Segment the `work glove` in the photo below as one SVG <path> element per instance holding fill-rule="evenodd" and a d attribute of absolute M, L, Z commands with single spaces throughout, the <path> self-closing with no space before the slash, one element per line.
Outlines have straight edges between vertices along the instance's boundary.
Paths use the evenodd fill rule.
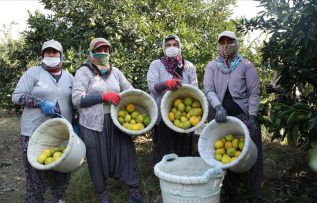
<path fill-rule="evenodd" d="M 219 105 L 215 107 L 216 112 L 215 117 L 216 122 L 221 123 L 227 122 L 227 111 L 225 110 L 226 109 L 221 106 L 223 105 Z"/>
<path fill-rule="evenodd" d="M 103 102 L 110 102 L 115 105 L 118 105 L 121 99 L 120 95 L 118 93 L 112 92 L 105 92 L 102 94 L 102 98 Z"/>
<path fill-rule="evenodd" d="M 42 100 L 39 104 L 39 106 L 41 110 L 44 114 L 44 115 L 49 116 L 53 116 L 57 113 L 56 112 L 55 104 L 47 100 Z"/>
<path fill-rule="evenodd" d="M 258 132 L 259 134 L 259 127 L 258 123 L 257 118 L 256 116 L 250 115 L 247 123 L 247 126 L 250 132 L 251 137 L 254 137 Z"/>
<path fill-rule="evenodd" d="M 164 83 L 167 89 L 174 91 L 179 87 L 181 86 L 181 84 L 180 80 L 175 79 L 171 79 L 166 81 L 164 82 L 166 83 Z"/>

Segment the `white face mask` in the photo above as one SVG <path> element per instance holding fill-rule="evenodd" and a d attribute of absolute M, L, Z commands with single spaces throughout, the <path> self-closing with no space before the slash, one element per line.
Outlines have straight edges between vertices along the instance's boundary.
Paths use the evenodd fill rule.
<path fill-rule="evenodd" d="M 171 57 L 176 57 L 179 53 L 179 48 L 177 47 L 170 47 L 166 48 L 166 56 Z"/>
<path fill-rule="evenodd" d="M 60 61 L 60 57 L 44 57 L 42 61 L 44 63 L 49 67 L 55 67 L 59 65 Z"/>

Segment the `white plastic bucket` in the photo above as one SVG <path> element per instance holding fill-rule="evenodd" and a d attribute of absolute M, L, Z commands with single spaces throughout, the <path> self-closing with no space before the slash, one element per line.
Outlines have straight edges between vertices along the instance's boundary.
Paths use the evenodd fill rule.
<path fill-rule="evenodd" d="M 201 125 L 204 124 L 207 118 L 208 114 L 208 102 L 206 97 L 204 93 L 198 88 L 192 85 L 187 84 L 183 84 L 182 86 L 175 91 L 167 91 L 164 95 L 161 101 L 161 105 L 160 107 L 162 118 L 165 124 L 171 129 L 177 132 L 182 133 L 189 133 L 194 131 L 200 128 Z M 203 112 L 203 113 L 202 117 L 200 121 L 197 125 L 193 127 L 188 129 L 184 129 L 176 127 L 169 119 L 168 117 L 168 113 L 170 112 L 172 106 L 175 99 L 179 98 L 183 99 L 187 97 L 189 97 L 193 99 L 198 100 L 201 104 Z"/>
<path fill-rule="evenodd" d="M 255 164 L 257 157 L 257 150 L 256 146 L 252 140 L 250 136 L 249 131 L 246 125 L 239 119 L 234 117 L 228 116 L 228 121 L 224 123 L 218 123 L 214 120 L 207 124 L 201 133 L 198 142 L 198 150 L 201 157 L 206 163 L 212 166 L 219 166 L 224 169 L 228 169 L 235 172 L 242 173 L 248 170 Z M 224 164 L 216 160 L 214 157 L 215 150 L 213 144 L 216 140 L 226 136 L 228 133 L 235 134 L 244 135 L 244 140 L 245 140 L 243 149 L 241 153 L 237 159 L 227 164 Z"/>
<path fill-rule="evenodd" d="M 212 167 L 207 164 L 199 157 L 179 157 L 175 154 L 168 154 L 170 155 L 165 155 L 161 161 L 155 165 L 154 170 L 155 175 L 160 179 L 160 186 L 164 203 L 218 203 L 220 198 L 220 186 L 224 177 L 224 173 L 220 167 Z"/>
<path fill-rule="evenodd" d="M 48 170 L 52 169 L 61 172 L 70 172 L 74 170 L 79 167 L 82 163 L 85 157 L 86 153 L 86 148 L 84 142 L 75 134 L 71 125 L 66 119 L 62 118 L 54 118 L 46 121 L 39 126 L 30 138 L 27 153 L 27 157 L 30 164 L 35 168 L 39 170 Z M 49 149 L 57 146 L 61 146 L 66 147 L 66 149 L 61 157 L 52 163 L 47 165 L 44 165 L 37 162 L 37 158 L 41 153 L 45 149 Z"/>
<path fill-rule="evenodd" d="M 138 89 L 130 89 L 124 91 L 120 93 L 121 99 L 120 103 L 116 106 L 115 105 L 111 105 L 111 109 L 110 111 L 113 122 L 120 130 L 132 136 L 135 136 L 143 134 L 149 131 L 155 124 L 157 120 L 158 116 L 158 109 L 157 105 L 155 101 L 150 95 L 143 91 Z M 130 103 L 136 104 L 135 105 L 138 112 L 147 114 L 151 119 L 151 120 L 150 124 L 143 129 L 138 131 L 135 131 L 124 128 L 118 121 L 118 111 L 125 108 L 125 106 Z"/>

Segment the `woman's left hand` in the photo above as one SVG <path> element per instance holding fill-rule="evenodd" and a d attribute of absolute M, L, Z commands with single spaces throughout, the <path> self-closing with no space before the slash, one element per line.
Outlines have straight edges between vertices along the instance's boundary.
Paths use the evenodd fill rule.
<path fill-rule="evenodd" d="M 256 116 L 251 115 L 250 114 L 249 119 L 247 123 L 247 126 L 250 132 L 250 135 L 251 137 L 255 135 L 259 132 L 259 128 L 257 127 L 259 127 L 258 123 L 257 118 Z"/>

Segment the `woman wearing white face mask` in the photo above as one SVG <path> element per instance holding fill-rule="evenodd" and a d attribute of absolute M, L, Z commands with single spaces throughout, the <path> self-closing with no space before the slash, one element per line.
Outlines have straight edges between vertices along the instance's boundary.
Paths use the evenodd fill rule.
<path fill-rule="evenodd" d="M 163 48 L 164 56 L 159 59 L 153 61 L 150 65 L 147 75 L 148 88 L 149 88 L 151 95 L 155 100 L 158 106 L 160 106 L 161 100 L 167 90 L 175 90 L 183 84 L 190 84 L 198 87 L 198 83 L 197 79 L 196 70 L 193 64 L 182 57 L 181 52 L 181 44 L 178 36 L 174 35 L 167 35 L 163 41 Z M 193 151 L 193 133 L 185 134 L 178 133 L 168 128 L 159 116 L 158 120 L 153 131 L 153 160 L 154 164 L 158 163 L 164 155 L 171 153 L 175 153 L 179 156 L 191 156 Z"/>
<path fill-rule="evenodd" d="M 63 49 L 60 43 L 54 40 L 49 40 L 44 43 L 41 51 L 42 61 L 40 66 L 29 68 L 21 77 L 12 95 L 12 101 L 24 107 L 24 108 L 21 120 L 21 138 L 20 138 L 22 153 L 26 176 L 26 187 L 25 202 L 44 202 L 43 195 L 48 187 L 51 189 L 53 196 L 53 202 L 63 202 L 62 200 L 68 185 L 70 177 L 70 173 L 61 173 L 53 170 L 43 171 L 38 171 L 31 166 L 27 159 L 27 150 L 29 139 L 38 126 L 58 113 L 71 122 L 72 120 L 72 110 L 71 95 L 73 80 L 73 76 L 69 73 L 62 70 Z"/>

